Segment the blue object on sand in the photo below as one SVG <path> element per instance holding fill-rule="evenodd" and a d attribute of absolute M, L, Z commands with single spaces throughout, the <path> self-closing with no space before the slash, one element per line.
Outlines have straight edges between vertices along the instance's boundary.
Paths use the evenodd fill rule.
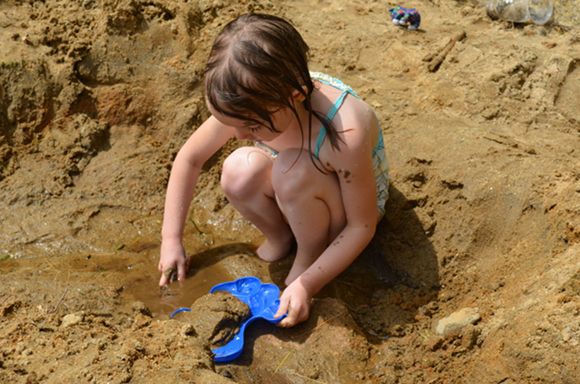
<path fill-rule="evenodd" d="M 178 314 L 182 312 L 191 312 L 191 309 L 187 307 L 180 307 L 173 311 L 169 316 L 171 318 L 173 318 Z"/>
<path fill-rule="evenodd" d="M 279 288 L 274 284 L 268 283 L 262 283 L 257 277 L 250 276 L 240 278 L 234 281 L 218 284 L 210 289 L 210 293 L 214 293 L 220 291 L 227 292 L 236 297 L 247 305 L 250 309 L 251 315 L 248 319 L 243 322 L 237 334 L 226 344 L 212 350 L 215 363 L 226 363 L 235 359 L 241 355 L 244 345 L 244 333 L 247 326 L 256 320 L 263 319 L 271 323 L 279 323 L 286 315 L 276 318 L 274 316 L 278 309 L 280 302 L 279 300 L 280 292 Z"/>
<path fill-rule="evenodd" d="M 406 26 L 410 30 L 417 30 L 421 23 L 421 16 L 419 12 L 416 8 L 406 8 L 398 5 L 389 9 L 389 11 L 393 24 L 401 26 Z"/>

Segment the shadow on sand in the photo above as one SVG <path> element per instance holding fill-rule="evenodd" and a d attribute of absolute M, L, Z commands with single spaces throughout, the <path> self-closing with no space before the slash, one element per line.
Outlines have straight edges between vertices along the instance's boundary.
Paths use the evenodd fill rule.
<path fill-rule="evenodd" d="M 413 208 L 421 202 L 407 199 L 396 187 L 391 186 L 389 199 L 386 206 L 386 215 L 379 224 L 374 238 L 369 245 L 352 265 L 319 293 L 316 299 L 333 298 L 338 299 L 347 309 L 370 341 L 383 340 L 395 334 L 394 330 L 415 322 L 415 316 L 420 312 L 425 312 L 423 306 L 436 299 L 440 286 L 437 257 L 429 237 L 433 229 L 424 228 Z M 273 281 L 284 288 L 284 279 L 292 264 L 292 257 L 270 265 L 270 271 Z M 317 321 L 310 321 L 297 327 L 305 328 L 289 337 L 294 341 L 300 342 L 298 335 L 305 339 L 310 335 L 308 331 Z M 339 316 L 333 319 L 325 319 L 336 325 L 352 327 L 351 321 Z M 312 317 L 316 317 L 319 313 L 313 308 Z"/>

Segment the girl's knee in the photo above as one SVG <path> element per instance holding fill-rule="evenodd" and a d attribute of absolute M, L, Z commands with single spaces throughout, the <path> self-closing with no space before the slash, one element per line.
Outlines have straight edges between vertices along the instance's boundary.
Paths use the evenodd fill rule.
<path fill-rule="evenodd" d="M 269 166 L 271 166 L 271 161 L 257 149 L 252 147 L 243 147 L 236 150 L 226 158 L 223 165 L 220 183 L 225 194 L 230 198 L 234 197 L 243 198 L 255 192 L 264 173 Z"/>
<path fill-rule="evenodd" d="M 295 196 L 302 196 L 312 186 L 315 168 L 307 151 L 294 149 L 281 152 L 274 163 L 272 170 L 272 184 L 277 197 L 286 199 Z"/>

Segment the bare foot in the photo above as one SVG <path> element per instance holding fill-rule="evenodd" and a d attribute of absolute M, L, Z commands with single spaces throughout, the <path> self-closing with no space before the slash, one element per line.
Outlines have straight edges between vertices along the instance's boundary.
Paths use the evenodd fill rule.
<path fill-rule="evenodd" d="M 286 256 L 290 253 L 293 243 L 293 238 L 289 237 L 286 241 L 274 242 L 267 239 L 259 246 L 256 252 L 259 257 L 263 260 L 270 262 L 276 261 Z"/>

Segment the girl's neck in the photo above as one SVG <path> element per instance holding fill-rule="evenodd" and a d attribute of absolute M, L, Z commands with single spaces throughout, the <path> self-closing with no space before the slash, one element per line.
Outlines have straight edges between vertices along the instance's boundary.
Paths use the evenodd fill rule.
<path fill-rule="evenodd" d="M 296 110 L 299 120 L 301 127 L 305 130 L 309 129 L 308 128 L 309 121 L 310 117 L 309 118 L 310 113 L 306 108 L 304 105 L 304 102 L 298 102 L 300 103 L 296 103 Z M 300 129 L 300 125 L 296 128 Z"/>
<path fill-rule="evenodd" d="M 303 101 L 296 104 L 296 111 L 299 117 L 301 125 L 304 131 L 304 134 L 308 134 L 309 122 L 312 126 L 312 130 L 316 126 L 319 121 L 315 114 L 305 108 L 304 101 Z M 318 96 L 319 90 L 314 88 L 310 97 L 310 108 L 313 108 L 313 105 L 315 105 L 314 99 Z M 299 129 L 301 127 L 296 127 Z"/>
<path fill-rule="evenodd" d="M 320 126 L 321 122 L 313 113 L 310 117 L 311 112 L 307 110 L 303 102 L 295 101 L 294 104 L 295 114 L 288 109 L 286 116 L 288 123 L 281 133 L 276 138 L 271 141 L 266 140 L 265 142 L 274 143 L 279 143 L 283 142 L 290 143 L 296 143 L 309 138 L 309 122 L 311 125 L 311 130 L 310 137 L 318 134 L 316 127 Z M 313 97 L 318 90 L 315 89 L 311 97 L 311 103 Z"/>

